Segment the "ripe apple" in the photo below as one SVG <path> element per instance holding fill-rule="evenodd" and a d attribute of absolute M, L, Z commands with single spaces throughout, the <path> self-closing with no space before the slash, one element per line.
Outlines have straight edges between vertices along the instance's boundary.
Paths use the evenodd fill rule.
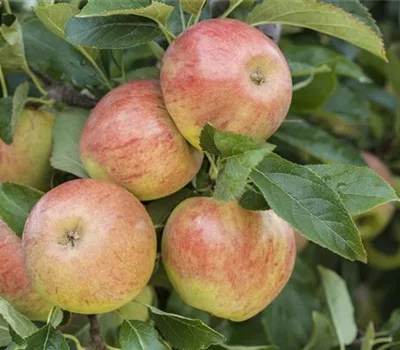
<path fill-rule="evenodd" d="M 362 239 L 371 239 L 382 233 L 391 220 L 395 212 L 395 203 L 386 203 L 371 210 L 365 213 L 355 216 L 354 219 L 360 232 Z M 393 175 L 387 166 L 379 158 L 372 154 L 367 152 L 362 152 L 361 155 L 368 166 L 390 184 L 393 184 Z"/>
<path fill-rule="evenodd" d="M 292 99 L 292 81 L 290 71 L 283 55 L 275 43 L 260 31 L 249 25 L 235 19 L 211 19 L 200 22 L 185 31 L 174 40 L 165 53 L 162 63 L 160 80 L 166 107 L 181 133 L 194 147 L 199 148 L 199 136 L 204 125 L 208 122 L 219 129 L 244 134 L 260 139 L 265 139 L 271 136 L 278 128 L 287 114 Z"/>
<path fill-rule="evenodd" d="M 150 279 L 154 267 L 156 254 L 156 234 L 149 216 L 140 201 L 125 189 L 116 185 L 97 180 L 80 179 L 64 183 L 45 194 L 32 209 L 25 226 L 23 237 L 23 246 L 25 250 L 26 266 L 35 288 L 46 300 L 63 309 L 73 312 L 85 314 L 105 313 L 119 308 L 135 298 Z"/>
<path fill-rule="evenodd" d="M 167 222 L 162 239 L 162 257 L 166 271 L 173 286 L 184 301 L 193 307 L 207 311 L 217 316 L 235 321 L 243 321 L 259 313 L 276 297 L 287 282 L 291 274 L 295 260 L 296 252 L 293 230 L 290 225 L 276 215 L 274 211 L 247 211 L 234 202 L 220 202 L 210 198 L 198 197 L 185 200 L 174 210 Z"/>
<path fill-rule="evenodd" d="M 54 116 L 44 111 L 25 108 L 20 116 L 12 144 L 8 145 L 0 139 L 0 182 L 14 182 L 30 186 L 42 190 L 48 189 L 51 175 L 50 158 L 52 147 L 52 131 L 54 120 Z"/>
<path fill-rule="evenodd" d="M 159 82 L 155 80 L 137 80 L 119 86 L 108 93 L 96 106 L 91 113 L 83 131 L 80 142 L 80 152 L 82 161 L 90 176 L 94 178 L 107 180 L 125 187 L 133 193 L 141 200 L 152 200 L 172 194 L 182 188 L 196 175 L 201 165 L 203 154 L 190 146 L 179 132 L 165 109 Z"/>
<path fill-rule="evenodd" d="M 17 310 L 32 320 L 45 321 L 52 307 L 52 305 L 43 299 L 34 289 L 27 273 L 24 262 L 24 256 L 20 238 L 0 219 L 0 297 L 8 301 Z"/>

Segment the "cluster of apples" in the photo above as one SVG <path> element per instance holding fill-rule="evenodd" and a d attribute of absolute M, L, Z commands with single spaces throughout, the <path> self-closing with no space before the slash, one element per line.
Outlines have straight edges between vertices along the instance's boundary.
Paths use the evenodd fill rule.
<path fill-rule="evenodd" d="M 160 80 L 139 80 L 126 83 L 111 90 L 92 111 L 81 135 L 80 146 L 81 160 L 92 179 L 80 179 L 67 182 L 47 192 L 34 207 L 25 225 L 22 242 L 5 223 L 0 222 L 0 294 L 31 319 L 44 320 L 53 305 L 72 312 L 87 314 L 104 313 L 120 308 L 133 300 L 148 283 L 155 265 L 157 249 L 157 236 L 149 215 L 141 202 L 166 197 L 187 185 L 199 171 L 204 157 L 199 144 L 200 131 L 208 121 L 218 129 L 240 133 L 264 140 L 275 132 L 287 114 L 292 96 L 292 82 L 287 62 L 275 43 L 255 28 L 236 20 L 213 19 L 201 22 L 185 31 L 170 45 L 163 58 Z M 204 197 L 195 197 L 186 200 L 176 207 L 167 222 L 162 236 L 161 253 L 163 264 L 174 288 L 188 304 L 223 318 L 240 321 L 250 318 L 266 307 L 285 285 L 292 271 L 296 252 L 294 230 L 272 210 L 260 211 L 247 211 L 234 201 L 227 203 Z M 43 112 L 26 109 L 20 119 L 12 146 L 0 143 L 0 181 L 18 182 L 44 190 L 49 180 L 53 117 Z"/>

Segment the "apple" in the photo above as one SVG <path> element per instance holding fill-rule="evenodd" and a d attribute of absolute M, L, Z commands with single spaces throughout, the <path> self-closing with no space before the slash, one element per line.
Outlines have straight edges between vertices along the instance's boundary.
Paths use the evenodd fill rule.
<path fill-rule="evenodd" d="M 45 190 L 49 188 L 51 172 L 50 161 L 52 146 L 52 132 L 54 121 L 54 116 L 46 111 L 25 108 L 19 118 L 16 131 L 11 144 L 7 145 L 4 141 L 0 140 L 0 182 L 12 182 L 27 185 L 41 190 Z"/>
<path fill-rule="evenodd" d="M 243 321 L 252 317 L 264 309 L 279 293 L 288 281 L 292 271 L 296 254 L 295 240 L 292 227 L 271 210 L 261 211 L 248 211 L 239 206 L 237 202 L 219 202 L 212 198 L 199 197 L 187 199 L 177 206 L 167 221 L 162 240 L 162 257 L 167 274 L 174 288 L 186 303 L 196 308 L 210 312 L 216 316 L 234 321 Z"/>
<path fill-rule="evenodd" d="M 294 230 L 294 234 L 296 247 L 297 252 L 300 252 L 304 250 L 307 245 L 308 245 L 309 241 L 306 237 L 299 233 L 298 231 Z"/>
<path fill-rule="evenodd" d="M 5 222 L 0 219 L 0 297 L 8 301 L 15 309 L 23 314 L 30 319 L 40 321 L 45 321 L 52 307 L 52 305 L 43 299 L 34 289 L 25 267 L 24 260 L 24 255 L 20 238 L 9 228 Z"/>
<path fill-rule="evenodd" d="M 137 320 L 145 322 L 148 320 L 149 316 L 148 308 L 141 304 L 153 305 L 156 303 L 157 299 L 156 293 L 154 287 L 148 285 L 143 288 L 135 299 L 127 304 L 118 309 L 119 313 L 123 316 L 124 319 L 131 320 Z"/>
<path fill-rule="evenodd" d="M 163 58 L 160 76 L 160 80 L 166 107 L 181 133 L 195 148 L 200 148 L 199 137 L 203 126 L 208 123 L 221 130 L 245 134 L 258 139 L 267 139 L 277 130 L 288 112 L 292 96 L 292 81 L 290 71 L 285 58 L 274 42 L 261 32 L 248 24 L 232 19 L 209 19 L 201 22 L 191 27 L 178 36 L 168 48 Z"/>
<path fill-rule="evenodd" d="M 376 207 L 369 211 L 353 217 L 363 239 L 371 239 L 383 232 L 391 220 L 395 212 L 395 203 L 386 203 L 377 207 Z M 393 175 L 387 166 L 379 158 L 372 154 L 367 152 L 361 152 L 362 157 L 368 166 L 390 184 L 393 184 Z"/>
<path fill-rule="evenodd" d="M 82 161 L 89 175 L 94 178 L 107 180 L 125 187 L 141 200 L 151 200 L 167 196 L 177 191 L 186 185 L 199 171 L 204 155 L 190 146 L 179 132 L 165 109 L 161 89 L 157 80 L 136 80 L 119 86 L 108 93 L 96 106 L 91 113 L 83 131 L 80 142 L 80 152 Z"/>
<path fill-rule="evenodd" d="M 25 226 L 22 242 L 25 252 L 26 266 L 34 287 L 46 300 L 59 307 L 71 312 L 86 314 L 105 313 L 119 308 L 135 298 L 148 282 L 154 267 L 156 255 L 156 234 L 149 215 L 139 200 L 125 189 L 116 185 L 98 180 L 80 179 L 64 183 L 45 194 L 32 209 Z"/>

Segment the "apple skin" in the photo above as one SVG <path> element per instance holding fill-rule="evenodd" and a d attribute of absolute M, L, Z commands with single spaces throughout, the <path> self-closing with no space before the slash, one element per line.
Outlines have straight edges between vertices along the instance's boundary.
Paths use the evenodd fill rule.
<path fill-rule="evenodd" d="M 21 114 L 13 140 L 12 144 L 8 145 L 0 139 L 0 182 L 12 182 L 30 186 L 41 190 L 45 190 L 49 188 L 51 172 L 50 161 L 52 146 L 52 133 L 54 121 L 54 116 L 47 112 L 40 110 L 29 109 L 25 108 Z"/>
<path fill-rule="evenodd" d="M 186 303 L 196 308 L 210 312 L 216 316 L 234 321 L 243 321 L 252 317 L 264 309 L 279 293 L 288 281 L 292 271 L 296 254 L 295 240 L 292 227 L 271 210 L 263 211 L 248 211 L 239 206 L 237 202 L 220 202 L 210 198 L 188 198 L 176 207 L 167 222 L 162 239 L 162 257 L 167 274 L 174 288 Z"/>
<path fill-rule="evenodd" d="M 5 299 L 18 311 L 30 319 L 37 321 L 45 321 L 52 307 L 52 305 L 43 299 L 34 289 L 25 267 L 24 260 L 24 253 L 22 247 L 20 238 L 9 228 L 5 222 L 0 219 L 0 297 Z"/>
<path fill-rule="evenodd" d="M 396 207 L 394 203 L 386 203 L 377 207 L 376 207 L 365 213 L 363 213 L 354 217 L 355 222 L 360 232 L 361 236 L 364 240 L 368 239 L 369 240 L 375 237 L 384 231 L 394 215 Z M 370 153 L 364 151 L 360 153 L 367 165 L 390 184 L 393 184 L 393 175 L 387 166 L 376 156 Z"/>
<path fill-rule="evenodd" d="M 218 129 L 247 135 L 259 139 L 267 139 L 277 130 L 288 112 L 292 96 L 292 81 L 290 71 L 285 58 L 274 42 L 261 32 L 248 24 L 232 19 L 211 19 L 202 21 L 186 30 L 175 39 L 167 50 L 163 58 L 160 79 L 166 107 L 181 133 L 195 147 L 200 149 L 199 136 L 204 125 L 208 122 Z"/>
<path fill-rule="evenodd" d="M 135 298 L 148 282 L 154 267 L 156 255 L 156 234 L 150 218 L 140 201 L 125 189 L 113 184 L 97 180 L 81 179 L 65 183 L 46 193 L 33 208 L 26 223 L 22 240 L 25 251 L 25 262 L 34 287 L 46 300 L 61 308 L 75 313 L 90 314 L 105 313 L 119 308 Z"/>
<path fill-rule="evenodd" d="M 108 93 L 96 106 L 92 111 L 83 131 L 80 142 L 80 152 L 82 161 L 88 173 L 94 178 L 107 180 L 125 187 L 141 200 L 151 200 L 167 196 L 177 191 L 186 185 L 199 171 L 204 155 L 190 146 L 181 135 L 166 111 L 158 80 L 137 80 L 119 86 Z"/>

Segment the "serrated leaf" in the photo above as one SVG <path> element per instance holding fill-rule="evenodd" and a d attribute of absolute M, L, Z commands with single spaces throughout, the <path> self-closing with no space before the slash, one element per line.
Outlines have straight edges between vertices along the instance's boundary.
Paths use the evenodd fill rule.
<path fill-rule="evenodd" d="M 14 136 L 18 124 L 19 118 L 22 112 L 25 105 L 26 100 L 28 96 L 29 88 L 29 84 L 28 82 L 24 82 L 17 87 L 14 93 L 13 100 L 12 110 L 11 123 L 12 136 Z"/>
<path fill-rule="evenodd" d="M 172 347 L 182 350 L 196 350 L 208 347 L 213 344 L 221 344 L 226 340 L 223 335 L 222 335 L 206 325 L 201 321 L 197 319 L 192 319 L 177 315 L 164 312 L 152 306 L 148 306 L 149 308 L 151 319 L 155 322 L 157 327 L 165 339 L 170 343 Z"/>
<path fill-rule="evenodd" d="M 46 27 L 55 34 L 61 38 L 65 39 L 65 28 L 69 20 L 75 15 L 79 12 L 78 5 L 76 2 L 71 3 L 59 3 L 48 6 L 35 8 L 35 14 Z"/>
<path fill-rule="evenodd" d="M 18 70 L 25 69 L 27 65 L 25 58 L 24 44 L 23 41 L 21 27 L 17 19 L 15 19 L 12 25 L 8 26 L 5 24 L 0 25 L 0 31 L 1 37 L 5 40 L 6 44 L 0 51 L 0 65 L 5 69 L 14 70 Z"/>
<path fill-rule="evenodd" d="M 200 135 L 200 145 L 203 151 L 217 156 L 221 154 L 215 143 L 214 137 L 217 130 L 211 125 L 210 124 L 206 124 L 203 128 Z"/>
<path fill-rule="evenodd" d="M 321 278 L 325 296 L 339 343 L 341 349 L 344 349 L 344 345 L 348 345 L 352 343 L 356 337 L 357 333 L 357 328 L 354 316 L 354 308 L 346 285 L 343 279 L 333 271 L 319 266 L 318 268 Z"/>
<path fill-rule="evenodd" d="M 390 47 L 388 51 L 388 56 L 389 62 L 386 68 L 387 72 L 387 76 L 397 96 L 400 97 L 400 43 L 395 43 L 390 46 Z"/>
<path fill-rule="evenodd" d="M 42 192 L 30 187 L 18 184 L 10 183 L 0 183 L 0 216 L 5 223 L 21 238 L 25 223 L 25 222 L 32 208 L 44 193 Z"/>
<path fill-rule="evenodd" d="M 12 97 L 6 97 L 0 99 L 0 138 L 1 138 L 0 142 L 2 141 L 8 145 L 12 143 L 12 125 L 11 127 L 12 115 L 13 101 Z"/>
<path fill-rule="evenodd" d="M 313 271 L 298 257 L 297 257 L 294 269 L 288 283 L 274 301 L 261 314 L 263 326 L 270 342 L 276 345 L 281 349 L 302 349 L 310 337 L 312 330 L 312 311 L 322 309 L 322 304 L 318 292 L 317 278 Z M 282 334 L 286 334 L 290 332 L 290 337 L 283 337 Z"/>
<path fill-rule="evenodd" d="M 80 159 L 79 146 L 79 142 L 82 131 L 89 114 L 88 110 L 76 108 L 67 108 L 57 116 L 53 130 L 54 140 L 52 155 L 50 161 L 52 166 L 57 169 L 70 173 L 82 178 L 87 178 L 89 177 Z"/>
<path fill-rule="evenodd" d="M 353 215 L 364 213 L 382 204 L 392 201 L 399 200 L 393 188 L 373 170 L 367 167 L 358 167 L 349 165 L 333 164 L 331 165 L 308 165 L 309 168 L 316 173 L 333 189 L 339 194 L 348 211 Z"/>
<path fill-rule="evenodd" d="M 64 318 L 64 315 L 63 311 L 59 308 L 55 306 L 54 306 L 50 312 L 49 318 L 50 324 L 55 330 L 59 325 L 63 324 L 62 323 Z"/>
<path fill-rule="evenodd" d="M 67 81 L 79 86 L 98 86 L 104 83 L 100 75 L 94 68 L 85 56 L 79 52 L 71 45 L 48 30 L 38 19 L 34 18 L 26 21 L 22 26 L 26 56 L 29 63 L 35 69 L 47 74 L 60 81 Z"/>
<path fill-rule="evenodd" d="M 265 210 L 270 209 L 270 208 L 263 195 L 258 188 L 254 185 L 251 186 L 249 185 L 241 197 L 239 201 L 239 204 L 244 208 L 248 210 L 252 210 L 256 211 L 261 210 Z"/>
<path fill-rule="evenodd" d="M 187 188 L 184 188 L 179 191 L 167 197 L 152 201 L 145 207 L 150 216 L 152 220 L 153 224 L 156 228 L 162 227 L 174 209 L 179 203 L 195 194 L 193 191 Z"/>
<path fill-rule="evenodd" d="M 386 60 L 385 50 L 381 38 L 376 33 L 374 29 L 364 22 L 340 8 L 330 4 L 311 1 L 295 0 L 290 1 L 270 0 L 262 3 L 254 8 L 248 15 L 246 21 L 254 26 L 263 24 L 278 23 L 308 28 L 314 30 L 342 39 L 362 48 Z"/>
<path fill-rule="evenodd" d="M 366 261 L 366 254 L 357 229 L 354 222 L 341 201 L 339 195 L 330 188 L 321 178 L 308 168 L 290 162 L 274 154 L 269 154 L 249 176 L 264 195 L 265 199 L 274 211 L 310 240 L 350 260 Z"/>
<path fill-rule="evenodd" d="M 275 139 L 278 139 L 283 142 L 325 163 L 335 163 L 361 165 L 365 165 L 359 151 L 349 144 L 340 140 L 319 127 L 310 124 L 300 117 L 294 117 L 284 121 L 279 129 L 270 140 L 273 144 Z"/>
<path fill-rule="evenodd" d="M 99 48 L 104 49 L 122 49 L 137 46 L 153 40 L 160 36 L 161 32 L 156 23 L 150 20 L 133 15 L 112 15 L 114 16 L 95 17 L 81 18 L 75 17 L 70 20 L 66 27 L 66 37 L 68 41 L 74 44 Z"/>
<path fill-rule="evenodd" d="M 120 343 L 123 350 L 145 350 L 149 349 L 156 350 L 164 350 L 168 349 L 159 339 L 157 331 L 150 325 L 144 322 L 136 320 L 125 320 L 122 325 L 120 330 L 119 337 Z"/>
<path fill-rule="evenodd" d="M 311 350 L 330 349 L 338 345 L 337 337 L 331 321 L 327 316 L 321 313 L 313 311 L 312 315 L 313 323 L 313 329 L 311 337 L 306 345 L 303 350 Z"/>
<path fill-rule="evenodd" d="M 1 315 L 0 317 L 0 347 L 5 347 L 11 342 L 11 338 L 8 325 L 7 323 Z"/>
<path fill-rule="evenodd" d="M 144 17 L 152 20 L 164 27 L 167 26 L 168 21 L 171 14 L 174 10 L 174 7 L 158 1 L 152 1 L 150 5 L 148 1 L 128 0 L 130 1 L 122 0 L 89 0 L 88 4 L 84 7 L 77 17 L 85 17 L 119 15 L 134 15 Z"/>
<path fill-rule="evenodd" d="M 58 331 L 57 331 L 49 325 L 46 325 L 26 339 L 27 343 L 25 350 L 69 350 L 70 348 L 62 334 Z"/>
<path fill-rule="evenodd" d="M 182 7 L 184 11 L 193 15 L 197 15 L 202 9 L 204 5 L 206 2 L 206 0 L 179 0 Z"/>
<path fill-rule="evenodd" d="M 26 338 L 35 333 L 38 329 L 30 320 L 18 312 L 4 299 L 0 298 L 0 314 L 3 318 L 13 330 L 17 334 L 22 338 Z"/>

